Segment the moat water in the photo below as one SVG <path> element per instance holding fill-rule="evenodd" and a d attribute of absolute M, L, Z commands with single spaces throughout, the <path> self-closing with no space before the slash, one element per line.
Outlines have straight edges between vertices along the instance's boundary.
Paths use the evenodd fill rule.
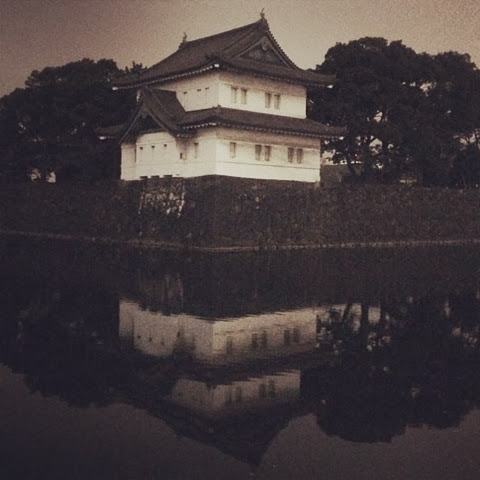
<path fill-rule="evenodd" d="M 455 247 L 370 250 L 332 250 L 235 254 L 173 253 L 0 238 L 0 479 L 238 479 L 480 479 L 480 249 Z"/>

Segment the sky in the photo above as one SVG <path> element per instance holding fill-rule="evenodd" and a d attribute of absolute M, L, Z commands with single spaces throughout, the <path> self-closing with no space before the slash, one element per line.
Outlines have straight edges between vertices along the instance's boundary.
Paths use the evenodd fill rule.
<path fill-rule="evenodd" d="M 150 66 L 176 50 L 185 32 L 190 40 L 214 34 L 256 21 L 263 7 L 272 33 L 287 55 L 301 68 L 312 68 L 322 63 L 327 50 L 339 42 L 343 43 L 366 36 L 380 36 L 390 41 L 402 40 L 404 44 L 418 52 L 436 53 L 451 50 L 470 54 L 473 61 L 480 67 L 480 0 L 0 0 L 0 97 L 23 85 L 30 72 L 49 66 L 59 66 L 75 60 L 110 58 L 116 61 L 119 67 L 131 66 L 132 61 Z"/>

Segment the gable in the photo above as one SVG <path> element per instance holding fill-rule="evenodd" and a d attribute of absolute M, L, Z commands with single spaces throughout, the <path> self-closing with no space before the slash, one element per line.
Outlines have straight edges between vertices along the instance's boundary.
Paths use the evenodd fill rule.
<path fill-rule="evenodd" d="M 166 131 L 160 126 L 157 121 L 156 121 L 148 114 L 144 114 L 142 117 L 138 118 L 128 133 L 128 140 L 133 140 L 138 136 L 145 133 Z"/>
<path fill-rule="evenodd" d="M 266 37 L 264 37 L 253 46 L 241 55 L 238 56 L 238 58 L 249 60 L 257 61 L 263 63 L 268 63 L 274 65 L 284 66 L 291 67 L 291 66 L 280 53 L 270 40 Z"/>
<path fill-rule="evenodd" d="M 156 120 L 151 116 L 149 112 L 144 110 L 138 113 L 134 120 L 127 129 L 124 133 L 121 138 L 120 143 L 127 142 L 134 142 L 138 136 L 145 133 L 166 131 L 164 127 Z"/>

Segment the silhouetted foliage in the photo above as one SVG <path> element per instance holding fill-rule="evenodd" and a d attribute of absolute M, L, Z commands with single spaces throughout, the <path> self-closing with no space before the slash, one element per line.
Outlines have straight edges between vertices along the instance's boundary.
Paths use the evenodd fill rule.
<path fill-rule="evenodd" d="M 325 147 L 331 151 L 335 162 L 347 162 L 352 179 L 388 183 L 395 183 L 403 179 L 417 182 L 427 186 L 479 186 L 478 163 L 480 148 L 480 72 L 468 56 L 451 51 L 433 56 L 425 53 L 418 54 L 398 41 L 388 43 L 386 39 L 366 37 L 346 44 L 339 43 L 328 51 L 324 63 L 316 67 L 319 73 L 335 74 L 337 79 L 333 88 L 318 92 L 310 92 L 311 115 L 314 119 L 348 127 L 344 138 L 331 141 Z"/>
<path fill-rule="evenodd" d="M 29 174 L 35 169 L 43 180 L 49 172 L 54 172 L 58 180 L 115 178 L 119 161 L 115 157 L 118 153 L 110 142 L 102 142 L 95 133 L 96 128 L 123 123 L 128 117 L 135 102 L 134 93 L 112 90 L 109 81 L 127 72 L 119 69 L 113 60 L 103 59 L 96 62 L 88 58 L 58 67 L 48 67 L 40 71 L 33 71 L 25 83 L 25 88 L 18 89 L 0 99 L 0 128 L 4 133 L 1 140 L 0 177 L 6 179 L 26 180 Z M 141 65 L 134 64 L 132 68 L 141 69 Z"/>

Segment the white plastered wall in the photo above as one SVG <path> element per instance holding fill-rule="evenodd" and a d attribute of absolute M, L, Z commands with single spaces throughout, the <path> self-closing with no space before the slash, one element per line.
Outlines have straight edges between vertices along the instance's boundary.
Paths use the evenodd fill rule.
<path fill-rule="evenodd" d="M 291 370 L 281 373 L 255 377 L 223 384 L 218 384 L 211 388 L 206 382 L 192 379 L 182 379 L 178 380 L 172 390 L 170 400 L 174 403 L 188 408 L 194 411 L 211 416 L 225 415 L 246 409 L 263 408 L 293 401 L 300 397 L 301 370 Z"/>
<path fill-rule="evenodd" d="M 199 133 L 195 138 L 175 138 L 167 132 L 160 132 L 143 134 L 138 137 L 135 144 L 122 144 L 121 173 L 121 180 L 136 180 L 144 178 L 171 176 L 176 177 L 194 177 L 216 174 L 216 135 L 208 131 Z"/>
<path fill-rule="evenodd" d="M 209 175 L 221 175 L 244 178 L 313 182 L 320 182 L 320 139 L 281 134 L 277 134 L 229 128 L 208 128 L 199 130 L 193 138 L 175 138 L 167 132 L 148 133 L 139 136 L 135 144 L 122 144 L 121 179 L 126 180 L 137 180 L 141 178 L 161 177 L 168 176 L 188 178 Z M 262 152 L 260 158 L 256 158 L 255 145 L 261 145 Z M 294 148 L 293 163 L 288 160 L 288 148 Z M 303 150 L 301 163 L 297 162 L 297 149 Z M 266 146 L 270 147 L 270 160 L 265 159 Z M 235 143 L 235 152 L 232 156 L 231 143 Z"/>
<path fill-rule="evenodd" d="M 229 72 L 221 72 L 219 79 L 220 83 L 219 88 L 219 99 L 218 103 L 223 107 L 232 108 L 263 113 L 300 118 L 306 118 L 306 88 L 303 86 L 275 80 L 261 78 L 250 75 L 240 75 Z M 232 102 L 231 86 L 238 88 L 236 102 Z M 265 99 L 265 93 L 271 93 L 271 103 L 270 108 L 266 108 Z M 247 89 L 247 99 L 245 104 L 242 103 L 241 88 Z M 275 108 L 274 95 L 280 95 L 280 103 L 279 108 Z"/>
<path fill-rule="evenodd" d="M 245 74 L 240 75 L 225 71 L 214 70 L 205 74 L 187 77 L 161 84 L 159 88 L 176 92 L 178 99 L 186 111 L 199 110 L 218 106 L 270 114 L 300 118 L 306 118 L 306 87 L 277 80 L 267 79 Z M 237 101 L 232 103 L 231 87 L 237 88 Z M 265 93 L 271 93 L 271 106 L 267 108 L 265 102 Z M 279 109 L 275 107 L 274 95 L 280 95 Z M 246 103 L 242 103 L 242 89 L 246 90 Z"/>
<path fill-rule="evenodd" d="M 289 180 L 307 182 L 320 182 L 320 141 L 316 138 L 233 129 L 223 128 L 217 130 L 217 150 L 216 155 L 217 161 L 216 174 L 221 175 L 248 178 L 280 180 Z M 296 154 L 297 149 L 303 149 L 303 158 L 301 164 L 297 163 Z M 288 160 L 288 148 L 296 149 L 292 164 Z M 256 160 L 255 145 L 262 145 L 260 160 Z M 269 162 L 265 158 L 266 145 L 271 147 Z M 230 143 L 236 143 L 235 156 L 232 157 Z"/>
<path fill-rule="evenodd" d="M 219 71 L 213 71 L 201 75 L 185 77 L 177 80 L 164 83 L 158 87 L 162 89 L 176 92 L 178 99 L 186 111 L 191 111 L 215 107 L 219 105 Z"/>
<path fill-rule="evenodd" d="M 135 180 L 140 178 L 136 176 L 136 161 L 135 144 L 127 143 L 121 144 L 121 180 Z"/>
<path fill-rule="evenodd" d="M 242 361 L 265 355 L 270 356 L 287 356 L 293 353 L 309 351 L 315 348 L 316 336 L 316 312 L 312 309 L 304 309 L 287 312 L 257 315 L 230 320 L 217 320 L 214 326 L 210 361 Z M 253 335 L 256 335 L 256 347 L 252 347 Z M 267 339 L 264 345 L 263 341 L 263 335 Z"/>
<path fill-rule="evenodd" d="M 119 307 L 119 335 L 125 340 L 132 339 L 134 347 L 146 354 L 164 357 L 171 355 L 175 348 L 183 348 L 190 352 L 196 359 L 210 363 L 241 362 L 265 356 L 287 356 L 293 353 L 309 351 L 315 348 L 316 338 L 317 311 L 313 309 L 305 309 L 279 313 L 265 314 L 222 320 L 206 320 L 183 314 L 169 315 L 142 309 L 137 303 L 121 300 Z M 253 346 L 254 338 L 257 343 Z"/>

